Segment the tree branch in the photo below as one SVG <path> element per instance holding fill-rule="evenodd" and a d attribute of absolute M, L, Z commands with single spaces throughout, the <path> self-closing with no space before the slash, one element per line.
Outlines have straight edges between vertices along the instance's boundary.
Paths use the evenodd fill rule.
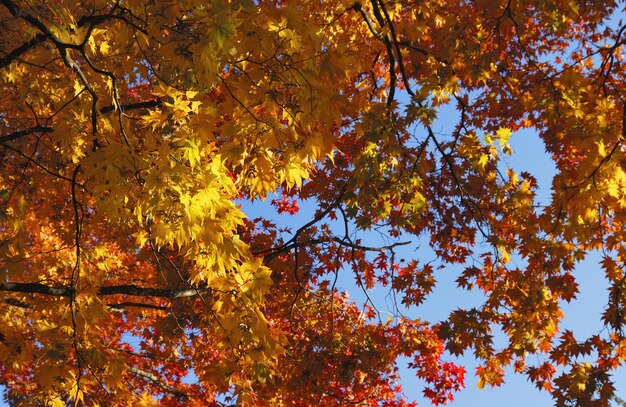
<path fill-rule="evenodd" d="M 120 302 L 122 303 L 108 304 L 107 303 L 107 307 L 116 310 L 123 310 L 124 308 L 133 307 L 150 309 L 157 310 L 161 310 L 161 311 L 170 309 L 168 307 L 155 305 L 151 304 L 147 304 L 135 302 Z"/>
<path fill-rule="evenodd" d="M 168 385 L 161 380 L 154 374 L 150 372 L 137 368 L 133 366 L 129 366 L 128 369 L 130 372 L 143 378 L 151 382 L 161 389 L 165 391 L 170 393 L 176 397 L 184 400 L 188 400 L 189 396 L 183 393 Z"/>
<path fill-rule="evenodd" d="M 16 59 L 36 46 L 44 42 L 48 37 L 45 33 L 40 33 L 31 39 L 12 51 L 8 53 L 2 58 L 0 60 L 0 70 L 8 66 Z"/>
<path fill-rule="evenodd" d="M 48 286 L 42 284 L 36 283 L 20 283 L 8 282 L 6 283 L 0 283 L 0 291 L 15 292 L 25 293 L 32 294 L 40 294 L 52 296 L 56 296 L 69 297 L 72 291 L 70 288 L 64 286 L 60 287 L 56 287 Z"/>
<path fill-rule="evenodd" d="M 156 98 L 155 100 L 120 105 L 119 108 L 123 111 L 136 110 L 145 108 L 149 108 L 161 106 L 162 102 Z M 108 105 L 100 108 L 100 113 L 105 114 L 113 112 L 117 108 L 112 105 Z"/>
<path fill-rule="evenodd" d="M 23 130 L 18 131 L 0 136 L 0 143 L 3 143 L 15 140 L 28 135 L 39 133 L 48 133 L 54 131 L 54 128 L 47 126 L 37 125 L 37 126 Z M 137 110 L 139 109 L 156 107 L 162 104 L 161 100 L 157 99 L 153 100 L 134 103 L 120 105 L 120 109 L 123 111 Z M 99 110 L 101 114 L 106 114 L 115 110 L 115 106 L 111 105 L 103 107 Z M 2 68 L 0 59 L 0 68 Z"/>
<path fill-rule="evenodd" d="M 147 304 L 139 302 L 121 302 L 119 303 L 106 304 L 107 307 L 113 310 L 117 311 L 121 311 L 129 307 L 143 308 L 157 310 L 161 311 L 165 311 L 169 309 L 169 307 L 156 305 L 152 304 Z M 32 307 L 29 303 L 12 298 L 6 298 L 4 301 L 6 304 L 25 309 L 31 309 Z"/>
<path fill-rule="evenodd" d="M 357 2 L 355 2 L 351 8 L 360 13 L 368 27 L 368 28 L 374 37 L 382 41 L 383 39 L 382 35 L 378 32 L 374 26 L 374 24 L 369 16 L 362 7 L 361 3 Z"/>
<path fill-rule="evenodd" d="M 114 286 L 104 286 L 98 288 L 98 295 L 104 296 L 115 295 L 143 296 L 148 297 L 154 297 L 172 299 L 193 297 L 202 293 L 209 293 L 213 291 L 209 288 L 186 288 L 182 289 L 152 288 L 139 287 L 135 285 L 118 285 Z M 30 294 L 39 294 L 51 296 L 68 297 L 72 296 L 74 290 L 66 286 L 49 286 L 38 283 L 27 283 L 7 282 L 5 283 L 0 283 L 0 291 Z"/>
<path fill-rule="evenodd" d="M 11 298 L 8 298 L 4 300 L 5 303 L 13 306 L 21 308 L 27 309 L 31 308 L 29 304 L 19 300 Z"/>
<path fill-rule="evenodd" d="M 10 141 L 15 140 L 24 136 L 37 133 L 45 133 L 54 131 L 51 127 L 38 125 L 34 127 L 0 136 L 0 143 L 4 143 Z"/>

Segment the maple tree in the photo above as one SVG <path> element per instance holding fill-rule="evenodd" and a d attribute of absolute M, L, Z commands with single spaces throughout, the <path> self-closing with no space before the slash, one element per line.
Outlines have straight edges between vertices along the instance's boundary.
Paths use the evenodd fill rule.
<path fill-rule="evenodd" d="M 406 358 L 433 404 L 446 404 L 464 384 L 465 369 L 449 356 L 472 352 L 478 361 L 479 386 L 502 384 L 507 365 L 550 393 L 558 405 L 605 405 L 615 392 L 610 374 L 626 360 L 626 248 L 625 69 L 623 57 L 626 27 L 616 16 L 625 4 L 608 0 L 280 1 L 224 0 L 146 1 L 0 0 L 0 378 L 8 403 L 42 405 L 219 405 L 230 402 L 252 405 L 409 405 L 399 380 L 398 360 Z M 575 266 L 593 252 L 603 256 L 596 272 L 609 286 L 601 333 L 583 339 L 560 327 L 563 304 L 576 298 Z M 538 133 L 557 169 L 548 204 L 538 204 L 536 177 L 507 169 L 503 157 L 514 154 L 507 140 L 525 127 Z M 444 322 L 411 317 L 444 272 L 458 272 L 458 289 L 483 292 L 481 306 L 455 309 Z M 440 109 L 451 104 L 457 108 L 458 121 L 446 135 L 433 128 Z M 360 304 L 337 286 L 338 275 L 351 275 L 366 300 Z M 392 304 L 387 317 L 367 292 L 375 286 L 389 291 Z M 304 201 L 317 208 L 308 220 L 302 214 L 283 225 L 268 210 L 295 215 Z M 242 210 L 244 202 L 263 202 L 266 217 L 254 218 Z M 365 238 L 375 230 L 385 237 L 377 247 Z M 437 255 L 434 263 L 419 256 L 423 245 Z M 506 338 L 504 346 L 493 343 L 497 330 Z"/>

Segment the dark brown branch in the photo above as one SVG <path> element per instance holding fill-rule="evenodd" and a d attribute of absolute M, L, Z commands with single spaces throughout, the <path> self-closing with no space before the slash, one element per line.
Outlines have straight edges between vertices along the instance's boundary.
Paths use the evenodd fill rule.
<path fill-rule="evenodd" d="M 456 172 L 450 156 L 446 152 L 436 137 L 432 128 L 429 124 L 426 128 L 428 132 L 428 138 L 432 139 L 437 149 L 441 155 L 451 174 L 453 181 L 460 193 L 459 196 L 461 202 L 468 209 L 476 223 L 476 226 L 478 230 L 484 238 L 489 239 L 490 235 L 485 231 L 481 225 L 481 221 L 487 223 L 485 217 L 482 212 L 481 208 L 469 199 L 470 194 L 468 194 Z M 419 108 L 423 106 L 421 103 L 418 103 Z M 480 213 L 480 220 L 476 214 L 476 211 L 479 215 Z"/>
<path fill-rule="evenodd" d="M 115 295 L 120 294 L 124 295 L 139 296 L 158 297 L 171 299 L 192 297 L 204 292 L 211 292 L 211 289 L 205 288 L 198 288 L 170 289 L 148 288 L 139 287 L 135 285 L 121 285 L 119 286 L 114 286 L 100 287 L 98 291 L 98 295 Z"/>
<path fill-rule="evenodd" d="M 111 350 L 129 355 L 135 357 L 137 357 L 147 359 L 152 359 L 155 357 L 154 356 L 150 351 L 141 353 L 130 350 L 129 349 L 119 348 L 115 347 L 117 348 L 111 348 Z"/>
<path fill-rule="evenodd" d="M 58 178 L 72 183 L 73 181 L 72 179 L 64 176 L 49 169 L 32 158 L 32 156 L 29 156 L 18 149 L 11 146 L 10 144 L 0 143 L 4 147 L 9 150 L 13 151 L 43 171 Z M 80 186 L 82 190 L 85 188 L 84 184 L 77 183 L 76 185 Z"/>
<path fill-rule="evenodd" d="M 371 19 L 367 13 L 363 10 L 362 6 L 359 2 L 355 2 L 351 8 L 360 13 L 367 25 L 370 31 L 377 39 L 382 40 L 383 38 L 381 34 L 377 31 Z"/>
<path fill-rule="evenodd" d="M 153 304 L 147 304 L 135 302 L 120 302 L 122 303 L 108 304 L 107 303 L 107 307 L 116 310 L 122 310 L 129 307 L 143 308 L 163 311 L 169 309 L 169 307 L 155 305 Z"/>
<path fill-rule="evenodd" d="M 279 247 L 269 249 L 254 254 L 257 255 L 264 255 L 267 262 L 270 261 L 280 253 L 284 251 L 288 251 L 292 248 L 298 246 L 297 242 L 300 235 L 312 226 L 321 220 L 340 204 L 342 197 L 345 192 L 346 186 L 344 185 L 341 190 L 339 195 L 333 202 L 329 204 L 327 208 L 320 212 L 310 221 L 306 224 L 300 227 L 295 233 L 290 240 Z"/>
<path fill-rule="evenodd" d="M 200 293 L 211 292 L 211 289 L 205 288 L 166 289 L 160 288 L 151 288 L 139 287 L 135 285 L 118 285 L 116 286 L 109 286 L 99 287 L 98 294 L 102 296 L 117 295 L 139 296 L 165 298 L 170 299 L 194 297 Z M 8 282 L 4 283 L 0 283 L 0 291 L 30 294 L 39 294 L 51 296 L 68 297 L 72 295 L 73 291 L 70 287 L 64 286 L 50 286 L 38 283 L 25 283 Z"/>
<path fill-rule="evenodd" d="M 577 189 L 583 185 L 587 180 L 591 180 L 595 184 L 595 178 L 597 174 L 600 170 L 603 165 L 610 161 L 618 149 L 622 147 L 622 143 L 626 140 L 626 101 L 622 108 L 622 130 L 616 142 L 609 153 L 603 157 L 593 171 L 582 180 L 575 185 L 565 186 L 565 189 Z M 571 199 L 575 195 L 572 195 Z"/>
<path fill-rule="evenodd" d="M 142 23 L 145 27 L 146 22 L 131 12 L 130 9 L 120 6 L 119 1 L 117 1 L 111 12 L 107 14 L 83 16 L 77 22 L 77 27 L 83 27 L 88 24 L 90 29 L 91 28 L 111 20 L 118 20 L 127 24 L 136 30 L 148 35 L 148 31 L 143 27 L 137 24 L 135 21 Z M 113 13 L 114 9 L 117 13 Z"/>
<path fill-rule="evenodd" d="M 391 107 L 394 101 L 397 82 L 397 76 L 395 71 L 396 67 L 396 58 L 393 50 L 391 37 L 388 32 L 384 37 L 380 34 L 377 35 L 378 31 L 375 30 L 371 21 L 358 3 L 352 6 L 355 10 L 359 11 L 364 18 L 370 30 L 375 37 L 383 42 L 386 48 L 388 58 L 390 79 L 389 82 L 389 91 L 386 102 L 387 107 Z M 378 3 L 378 0 L 371 0 L 374 15 L 381 28 L 385 27 L 387 23 L 380 11 Z"/>
<path fill-rule="evenodd" d="M 45 133 L 54 131 L 51 127 L 38 125 L 34 127 L 27 129 L 0 136 L 0 143 L 3 143 L 15 140 L 27 135 L 38 133 Z"/>
<path fill-rule="evenodd" d="M 367 252 L 378 252 L 391 251 L 397 247 L 411 244 L 410 241 L 397 242 L 392 244 L 378 247 L 364 246 L 353 242 L 346 237 L 340 237 L 334 236 L 334 237 L 323 239 L 311 239 L 299 242 L 298 241 L 294 241 L 287 245 L 283 245 L 272 250 L 270 252 L 266 257 L 271 259 L 277 256 L 277 254 L 283 253 L 287 253 L 297 248 L 307 247 L 317 245 L 334 242 L 342 246 Z M 258 255 L 269 251 L 265 251 L 260 253 L 252 253 Z"/>
<path fill-rule="evenodd" d="M 412 50 L 420 53 L 426 56 L 431 56 L 433 55 L 423 49 L 418 47 L 407 41 L 398 41 L 398 44 L 402 46 L 406 47 Z M 435 57 L 436 60 L 440 62 L 444 62 L 439 59 Z M 448 64 L 447 62 L 444 63 Z"/>
<path fill-rule="evenodd" d="M 17 48 L 10 52 L 0 59 L 0 70 L 8 66 L 15 60 L 28 51 L 38 45 L 44 42 L 48 37 L 46 34 L 40 33 Z"/>
<path fill-rule="evenodd" d="M 84 49 L 82 49 L 81 52 L 84 59 L 92 70 L 96 73 L 108 77 L 111 81 L 111 87 L 113 91 L 113 100 L 116 105 L 120 105 L 118 88 L 117 84 L 118 80 L 116 76 L 113 73 L 97 67 L 93 64 L 91 60 L 88 56 Z M 118 121 L 120 128 L 120 132 L 127 146 L 132 149 L 130 142 L 124 128 L 123 119 L 123 112 L 122 108 L 117 110 L 118 117 Z M 96 116 L 97 106 L 97 100 L 94 99 L 93 103 L 92 112 L 92 118 Z M 93 148 L 97 148 L 97 140 L 95 140 L 96 143 Z M 87 40 L 88 36 L 84 38 Z M 94 134 L 95 136 L 95 129 Z"/>
<path fill-rule="evenodd" d="M 148 304 L 137 302 L 120 302 L 122 303 L 106 304 L 109 309 L 121 311 L 126 308 L 130 307 L 143 308 L 164 311 L 169 309 L 169 307 L 156 305 L 152 304 Z M 6 298 L 4 301 L 6 304 L 21 308 L 28 309 L 33 308 L 29 303 L 12 298 Z"/>
<path fill-rule="evenodd" d="M 69 297 L 72 290 L 67 287 L 63 286 L 59 287 L 47 286 L 43 284 L 35 283 L 20 283 L 8 282 L 6 283 L 0 283 L 0 291 L 14 292 L 34 294 L 40 294 L 52 296 L 56 296 Z"/>
<path fill-rule="evenodd" d="M 177 390 L 163 382 L 159 377 L 152 373 L 135 367 L 133 366 L 129 366 L 128 369 L 130 372 L 143 378 L 151 382 L 158 387 L 166 392 L 170 393 L 176 397 L 184 400 L 188 400 L 189 396 Z"/>
<path fill-rule="evenodd" d="M 158 99 L 154 100 L 121 105 L 118 107 L 123 111 L 137 110 L 140 109 L 156 107 L 161 106 L 162 102 Z M 116 108 L 114 105 L 104 106 L 104 107 L 100 108 L 100 113 L 105 114 L 113 112 Z"/>
<path fill-rule="evenodd" d="M 383 27 L 387 24 L 381 13 L 378 4 L 378 0 L 371 0 L 370 2 L 372 5 L 372 9 L 375 17 L 381 27 Z"/>
<path fill-rule="evenodd" d="M 18 131 L 0 136 L 0 143 L 3 143 L 15 140 L 28 135 L 39 133 L 48 133 L 54 131 L 53 127 L 39 125 L 28 129 Z M 148 101 L 120 105 L 121 111 L 126 111 L 135 110 L 160 106 L 163 103 L 159 100 L 152 100 Z M 105 106 L 100 109 L 100 114 L 106 114 L 115 110 L 115 106 L 109 105 L 110 106 Z"/>
<path fill-rule="evenodd" d="M 346 237 L 342 238 L 337 237 L 333 237 L 331 240 L 343 246 L 349 247 L 355 249 L 365 251 L 372 251 L 379 252 L 388 251 L 392 250 L 397 247 L 411 244 L 411 241 L 397 242 L 389 245 L 378 247 L 363 246 L 352 242 L 352 241 L 346 239 Z"/>
<path fill-rule="evenodd" d="M 12 298 L 8 298 L 4 300 L 5 303 L 16 307 L 28 309 L 30 308 L 30 305 L 29 304 L 19 300 Z"/>
<path fill-rule="evenodd" d="M 77 370 L 76 381 L 76 385 L 80 390 L 80 384 L 83 373 L 83 359 L 81 356 L 79 346 L 80 341 L 76 317 L 77 312 L 76 305 L 76 296 L 78 292 L 78 281 L 80 277 L 81 265 L 81 247 L 80 243 L 82 232 L 82 228 L 83 212 L 81 203 L 78 201 L 76 191 L 77 179 L 81 166 L 79 163 L 75 168 L 73 172 L 71 184 L 71 196 L 74 213 L 75 245 L 76 260 L 72 271 L 70 280 L 71 294 L 69 298 L 69 302 L 72 326 L 73 348 L 76 356 L 76 364 Z"/>
<path fill-rule="evenodd" d="M 61 41 L 49 28 L 34 16 L 23 10 L 11 0 L 0 0 L 0 3 L 4 5 L 14 17 L 22 19 L 37 29 L 54 43 L 66 66 L 72 69 L 79 78 L 84 87 L 85 87 L 92 97 L 92 112 L 91 116 L 92 128 L 94 139 L 97 133 L 97 109 L 98 95 L 92 87 L 78 64 L 72 58 L 67 49 L 79 50 L 84 56 L 84 44 L 78 45 Z"/>
<path fill-rule="evenodd" d="M 78 49 L 78 46 L 74 44 L 66 44 L 62 42 L 38 19 L 20 8 L 17 4 L 10 0 L 0 0 L 0 4 L 4 5 L 14 17 L 23 19 L 24 20 L 39 30 L 44 35 L 52 40 L 57 47 L 63 48 L 62 52 L 62 56 L 65 57 L 67 47 L 70 48 Z"/>
<path fill-rule="evenodd" d="M 399 45 L 395 28 L 390 16 L 387 11 L 385 6 L 382 0 L 379 0 L 380 6 L 382 10 L 389 27 L 390 31 L 387 37 L 388 41 L 390 36 L 392 41 L 395 47 L 398 66 L 400 70 L 402 77 L 403 82 L 406 90 L 411 96 L 415 96 L 415 94 L 412 90 L 405 69 L 401 50 Z"/>

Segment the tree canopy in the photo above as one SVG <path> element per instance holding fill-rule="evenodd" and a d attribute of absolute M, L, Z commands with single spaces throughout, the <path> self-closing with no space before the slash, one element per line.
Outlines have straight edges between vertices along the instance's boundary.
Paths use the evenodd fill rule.
<path fill-rule="evenodd" d="M 452 356 L 472 353 L 478 361 L 479 386 L 499 386 L 508 365 L 553 396 L 556 405 L 605 405 L 615 392 L 610 374 L 626 360 L 626 152 L 625 26 L 619 18 L 625 3 L 611 0 L 366 0 L 360 1 L 171 0 L 0 0 L 0 379 L 8 403 L 28 405 L 301 405 L 410 405 L 399 382 L 399 360 L 407 360 L 433 404 L 446 404 L 463 385 L 466 372 Z M 592 253 L 603 259 L 592 272 L 609 286 L 602 318 L 604 330 L 587 338 L 561 328 L 563 304 L 575 299 L 579 288 L 572 270 Z M 510 136 L 526 128 L 538 134 L 556 168 L 548 202 L 538 201 L 536 173 L 516 173 L 506 165 Z M 483 293 L 481 305 L 457 308 L 442 322 L 413 316 L 444 273 L 456 273 L 457 289 Z M 434 126 L 442 107 L 455 106 L 458 120 L 444 133 Z M 355 301 L 336 284 L 339 275 L 351 276 L 364 301 Z M 309 217 L 304 211 L 284 223 L 274 213 L 297 214 L 303 202 L 316 208 Z M 372 288 L 388 293 L 387 307 L 368 296 Z M 260 218 L 243 210 L 266 200 Z M 375 244 L 367 239 L 373 232 L 384 236 Z M 419 254 L 427 247 L 436 260 Z"/>

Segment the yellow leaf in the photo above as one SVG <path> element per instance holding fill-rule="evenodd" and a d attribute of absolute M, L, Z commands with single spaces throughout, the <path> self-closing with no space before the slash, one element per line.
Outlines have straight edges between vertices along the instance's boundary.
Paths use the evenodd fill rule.
<path fill-rule="evenodd" d="M 84 403 L 84 393 L 79 387 L 75 385 L 70 391 L 69 393 L 70 397 L 73 401 L 73 403 L 75 406 L 79 405 L 83 405 L 80 403 Z"/>
<path fill-rule="evenodd" d="M 489 160 L 489 156 L 486 154 L 481 154 L 479 159 L 478 162 L 478 166 L 480 170 L 484 170 Z"/>
<path fill-rule="evenodd" d="M 73 87 L 74 91 L 74 96 L 78 95 L 80 93 L 84 90 L 84 85 L 77 79 L 75 80 L 74 81 Z"/>
<path fill-rule="evenodd" d="M 139 247 L 143 247 L 146 242 L 147 242 L 148 238 L 147 233 L 143 230 L 141 230 L 131 235 L 135 238 L 136 243 Z"/>
<path fill-rule="evenodd" d="M 50 407 L 66 407 L 66 405 L 64 401 L 57 397 L 55 397 L 47 402 L 47 406 Z"/>
<path fill-rule="evenodd" d="M 498 138 L 501 146 L 503 146 L 508 143 L 508 141 L 512 134 L 512 130 L 510 128 L 506 127 L 501 127 L 497 130 L 496 134 L 496 138 Z"/>
<path fill-rule="evenodd" d="M 196 164 L 201 160 L 201 154 L 198 141 L 194 139 L 185 139 L 182 144 L 181 150 L 183 151 L 183 156 L 189 163 L 192 169 L 194 168 Z"/>
<path fill-rule="evenodd" d="M 303 179 L 308 178 L 308 171 L 302 166 L 296 163 L 291 162 L 286 165 L 285 170 L 286 175 L 285 176 L 285 180 L 287 184 L 287 187 L 291 188 L 292 186 L 296 185 L 301 188 Z"/>
<path fill-rule="evenodd" d="M 107 41 L 101 41 L 99 45 L 99 49 L 100 53 L 104 56 L 108 55 L 110 52 L 111 47 L 110 46 Z"/>

